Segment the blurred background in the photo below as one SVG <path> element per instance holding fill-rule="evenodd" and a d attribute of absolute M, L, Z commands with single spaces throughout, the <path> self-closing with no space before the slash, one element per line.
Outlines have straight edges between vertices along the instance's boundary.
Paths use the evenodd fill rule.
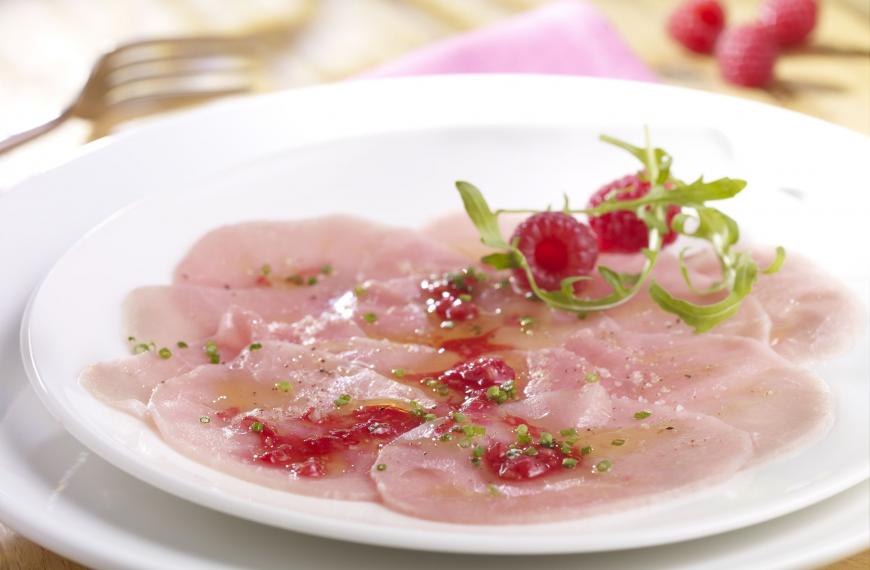
<path fill-rule="evenodd" d="M 80 89 L 98 55 L 126 42 L 158 37 L 220 34 L 254 38 L 258 44 L 254 90 L 272 90 L 348 79 L 430 45 L 494 26 L 505 20 L 522 21 L 532 11 L 555 2 L 544 0 L 0 0 L 0 138 L 40 123 L 67 104 Z M 683 2 L 679 0 L 587 0 L 609 23 L 618 36 L 659 81 L 756 99 L 798 110 L 870 134 L 870 0 L 819 0 L 817 23 L 809 39 L 777 58 L 775 79 L 761 88 L 739 87 L 723 79 L 715 57 L 688 51 L 668 29 L 668 21 Z M 74 120 L 48 136 L 0 156 L 0 188 L 68 156 L 85 141 L 142 121 L 138 111 L 130 116 L 104 117 L 93 123 Z M 719 0 L 727 14 L 728 26 L 757 21 L 761 0 Z M 597 57 L 595 45 L 575 57 Z M 560 72 L 586 74 L 583 67 Z M 509 62 L 496 70 L 511 71 Z M 535 51 L 534 41 L 523 48 Z M 165 105 L 150 112 L 178 105 Z"/>

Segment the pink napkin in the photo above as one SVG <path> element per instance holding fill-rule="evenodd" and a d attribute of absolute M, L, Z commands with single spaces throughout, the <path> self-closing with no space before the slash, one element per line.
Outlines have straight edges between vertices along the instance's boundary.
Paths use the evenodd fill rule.
<path fill-rule="evenodd" d="M 537 10 L 525 13 L 482 29 L 451 38 L 413 52 L 363 74 L 362 77 L 374 77 L 458 73 L 535 73 L 595 76 L 654 81 L 656 77 L 636 56 L 598 10 L 583 2 L 566 0 L 547 5 Z"/>

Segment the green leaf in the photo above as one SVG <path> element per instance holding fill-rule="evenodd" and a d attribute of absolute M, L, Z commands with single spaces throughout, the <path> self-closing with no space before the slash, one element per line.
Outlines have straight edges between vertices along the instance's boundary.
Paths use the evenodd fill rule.
<path fill-rule="evenodd" d="M 481 260 L 484 264 L 488 265 L 498 270 L 518 268 L 519 266 L 514 255 L 510 252 L 497 252 L 482 257 Z"/>
<path fill-rule="evenodd" d="M 751 291 L 753 285 L 757 278 L 757 266 L 747 254 L 739 254 L 735 274 L 734 284 L 729 295 L 720 301 L 714 303 L 703 305 L 675 298 L 654 280 L 650 285 L 649 292 L 652 299 L 664 310 L 674 314 L 698 332 L 706 332 L 723 322 L 735 314 L 739 308 L 742 301 Z"/>
<path fill-rule="evenodd" d="M 663 184 L 670 176 L 670 170 L 672 163 L 672 158 L 667 152 L 660 148 L 652 149 L 652 154 L 656 164 L 654 165 L 650 164 L 648 149 L 635 146 L 619 139 L 601 134 L 599 139 L 604 142 L 613 145 L 626 151 L 639 160 L 644 166 L 648 175 L 657 171 L 658 173 L 657 179 L 653 182 L 657 184 Z"/>
<path fill-rule="evenodd" d="M 776 256 L 773 262 L 767 268 L 762 271 L 762 273 L 767 275 L 776 273 L 780 270 L 785 260 L 786 256 L 785 249 L 781 246 L 776 247 Z"/>
<path fill-rule="evenodd" d="M 456 181 L 456 187 L 460 194 L 466 211 L 481 236 L 481 242 L 489 247 L 498 248 L 505 248 L 509 246 L 502 237 L 497 218 L 490 208 L 479 189 L 469 183 L 462 181 Z"/>

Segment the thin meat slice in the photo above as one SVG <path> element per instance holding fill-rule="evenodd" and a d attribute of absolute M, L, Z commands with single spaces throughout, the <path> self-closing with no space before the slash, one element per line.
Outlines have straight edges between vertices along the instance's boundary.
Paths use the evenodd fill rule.
<path fill-rule="evenodd" d="M 636 403 L 618 399 L 613 402 L 611 419 L 604 425 L 581 431 L 568 456 L 563 455 L 558 438 L 550 449 L 537 444 L 520 445 L 518 449 L 537 448 L 534 457 L 521 452 L 506 460 L 510 444 L 518 440 L 514 426 L 494 418 L 475 419 L 487 432 L 469 442 L 450 430 L 450 420 L 429 423 L 407 433 L 383 448 L 377 460 L 385 469 L 371 471 L 382 501 L 390 508 L 415 517 L 453 523 L 505 524 L 555 521 L 607 510 L 618 509 L 726 479 L 742 467 L 753 453 L 750 437 L 716 419 L 696 413 L 680 413 L 654 407 L 655 419 L 642 423 L 635 419 Z M 541 432 L 532 427 L 529 432 L 535 443 Z M 563 464 L 566 457 L 576 462 L 570 467 Z M 454 434 L 453 438 L 445 442 L 442 433 Z M 592 448 L 585 456 L 577 448 Z M 486 451 L 475 454 L 478 447 Z"/>
<path fill-rule="evenodd" d="M 422 391 L 392 381 L 368 369 L 346 364 L 328 354 L 280 341 L 265 341 L 257 350 L 247 350 L 236 360 L 224 365 L 203 365 L 184 375 L 167 380 L 155 389 L 148 406 L 148 412 L 164 439 L 179 451 L 200 462 L 236 476 L 281 489 L 303 494 L 354 500 L 372 500 L 376 496 L 368 472 L 374 462 L 378 445 L 420 424 L 422 420 L 411 412 L 410 401 L 415 400 L 425 407 L 433 404 Z"/>
<path fill-rule="evenodd" d="M 251 222 L 221 227 L 206 234 L 192 248 L 176 268 L 174 282 L 203 285 L 212 287 L 247 288 L 262 286 L 296 287 L 305 289 L 309 279 L 316 279 L 318 287 L 334 292 L 351 289 L 357 284 L 372 278 L 385 279 L 418 273 L 438 272 L 462 267 L 468 260 L 435 241 L 411 230 L 385 226 L 354 217 L 337 215 L 313 219 L 284 222 Z"/>
<path fill-rule="evenodd" d="M 189 342 L 214 335 L 219 327 L 222 318 L 234 307 L 257 313 L 264 321 L 290 323 L 312 314 L 318 314 L 330 306 L 330 298 L 314 290 L 263 288 L 259 289 L 229 290 L 189 285 L 143 287 L 136 289 L 129 294 L 124 303 L 124 333 L 146 342 L 152 341 L 160 345 L 173 345 L 179 341 Z"/>
<path fill-rule="evenodd" d="M 499 412 L 508 416 L 526 419 L 532 423 L 555 433 L 565 429 L 583 429 L 593 426 L 606 425 L 612 417 L 611 400 L 606 390 L 600 384 L 588 384 L 578 389 L 569 389 L 549 391 L 529 396 L 503 405 L 499 408 Z"/>
<path fill-rule="evenodd" d="M 794 362 L 805 363 L 833 357 L 849 349 L 865 331 L 868 323 L 867 308 L 838 280 L 804 257 L 789 253 L 780 271 L 772 275 L 763 275 L 753 289 L 752 297 L 758 301 L 771 318 L 770 343 L 775 351 Z M 773 261 L 772 249 L 754 251 L 753 255 L 764 266 Z"/>
<path fill-rule="evenodd" d="M 138 417 L 145 417 L 146 406 L 154 389 L 163 382 L 186 373 L 198 366 L 210 363 L 212 355 L 205 352 L 211 341 L 213 354 L 220 361 L 232 360 L 255 340 L 271 337 L 267 326 L 257 314 L 235 309 L 224 314 L 214 338 L 162 345 L 154 344 L 145 352 L 91 365 L 82 372 L 79 378 L 81 385 L 103 402 Z"/>
<path fill-rule="evenodd" d="M 600 382 L 612 396 L 624 396 L 637 401 L 639 406 L 666 405 L 678 410 L 690 410 L 710 415 L 751 434 L 756 448 L 755 462 L 789 450 L 823 433 L 830 427 L 833 412 L 830 390 L 820 378 L 783 358 L 766 345 L 749 339 L 711 334 L 674 337 L 669 335 L 640 333 L 623 330 L 612 322 L 579 331 L 564 343 L 566 348 L 601 371 Z"/>

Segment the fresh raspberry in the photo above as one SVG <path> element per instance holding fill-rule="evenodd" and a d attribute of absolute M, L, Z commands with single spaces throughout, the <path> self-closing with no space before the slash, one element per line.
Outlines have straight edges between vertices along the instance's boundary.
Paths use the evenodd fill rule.
<path fill-rule="evenodd" d="M 515 379 L 517 373 L 505 361 L 499 358 L 482 356 L 462 363 L 441 373 L 438 380 L 453 389 L 467 393 L 497 385 Z"/>
<path fill-rule="evenodd" d="M 735 84 L 750 87 L 760 87 L 769 83 L 774 75 L 774 68 L 778 52 L 777 41 L 769 28 L 759 24 L 751 24 L 728 29 L 722 36 L 716 47 L 716 55 L 723 78 L 728 81 Z"/>
<path fill-rule="evenodd" d="M 670 16 L 667 26 L 668 31 L 673 38 L 689 50 L 699 53 L 712 53 L 718 38 L 725 26 L 726 17 L 723 9 L 718 0 L 689 0 L 678 6 Z"/>
<path fill-rule="evenodd" d="M 817 4 L 815 0 L 766 0 L 761 6 L 759 19 L 760 23 L 771 30 L 778 43 L 781 47 L 788 47 L 795 46 L 801 43 L 807 38 L 814 28 L 817 20 Z"/>
<path fill-rule="evenodd" d="M 633 211 L 617 211 L 590 217 L 590 224 L 598 239 L 598 247 L 601 252 L 626 253 L 635 253 L 648 246 L 648 227 Z M 648 193 L 651 186 L 649 182 L 641 179 L 638 174 L 626 176 L 602 187 L 589 198 L 588 207 L 594 208 L 613 195 L 620 201 L 634 200 L 642 197 Z M 668 206 L 666 217 L 669 228 L 672 219 L 680 210 L 677 206 Z M 674 242 L 678 234 L 671 229 L 663 238 L 663 246 Z"/>
<path fill-rule="evenodd" d="M 517 247 L 527 260 L 538 287 L 545 290 L 559 290 L 562 279 L 589 274 L 594 267 L 598 254 L 598 249 L 595 236 L 588 226 L 569 215 L 559 212 L 542 212 L 531 216 L 522 222 L 514 231 L 511 241 L 518 240 Z M 529 288 L 527 277 L 523 269 L 514 269 L 514 276 L 521 287 Z M 583 282 L 577 282 L 574 289 L 578 291 Z"/>

